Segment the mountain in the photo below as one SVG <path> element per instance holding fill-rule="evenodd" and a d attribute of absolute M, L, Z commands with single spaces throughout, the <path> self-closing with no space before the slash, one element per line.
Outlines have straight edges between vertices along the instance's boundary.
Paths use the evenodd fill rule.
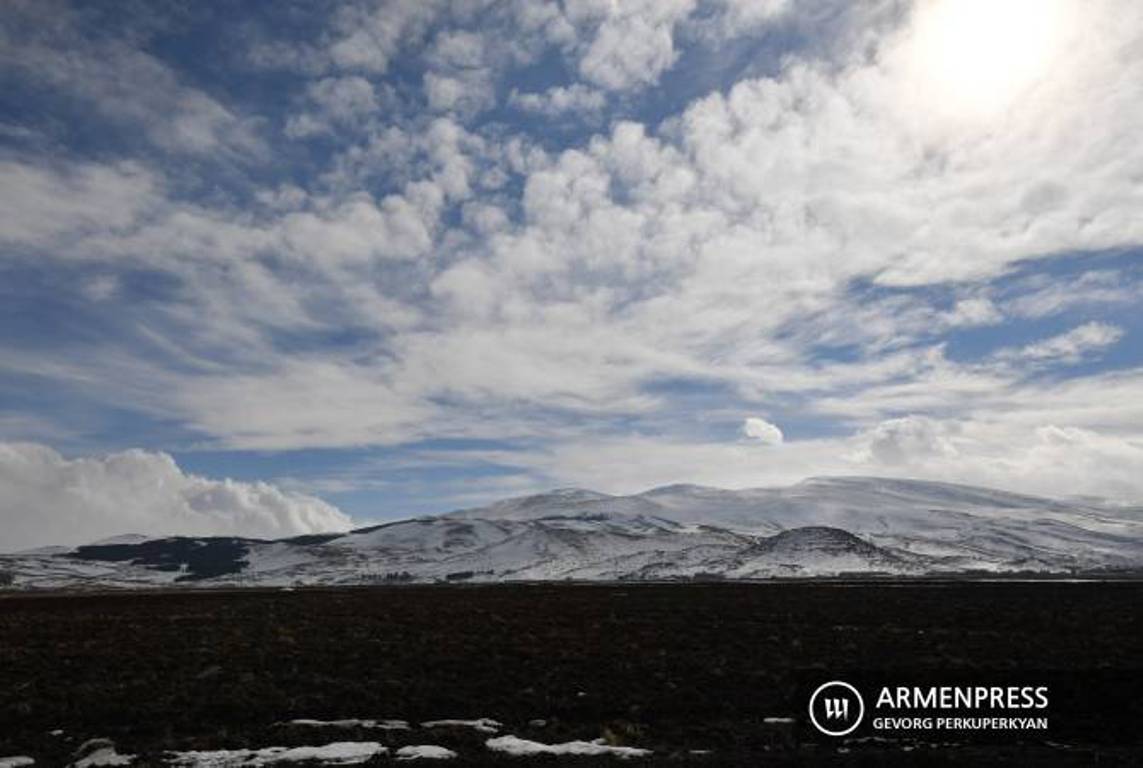
<path fill-rule="evenodd" d="M 418 581 L 588 580 L 710 578 L 745 579 L 883 574 L 900 576 L 989 572 L 1077 573 L 1138 570 L 1143 566 L 1143 507 L 1116 507 L 1096 500 L 1055 500 L 967 486 L 902 479 L 848 477 L 811 479 L 789 487 L 734 490 L 677 484 L 629 496 L 614 496 L 581 489 L 563 489 L 442 515 L 389 522 L 345 533 L 300 536 L 281 540 L 120 536 L 72 549 L 48 548 L 0 557 L 0 568 L 19 589 L 90 586 L 247 585 L 341 584 Z"/>

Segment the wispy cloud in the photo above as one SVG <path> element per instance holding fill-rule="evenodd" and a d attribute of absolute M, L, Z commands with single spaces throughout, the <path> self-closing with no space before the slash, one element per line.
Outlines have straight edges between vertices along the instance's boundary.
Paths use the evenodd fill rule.
<path fill-rule="evenodd" d="M 1111 324 L 1096 322 L 1088 322 L 1064 333 L 1018 348 L 1001 350 L 997 355 L 998 359 L 1009 361 L 1027 361 L 1033 363 L 1077 363 L 1085 357 L 1114 345 L 1125 335 L 1123 329 Z"/>

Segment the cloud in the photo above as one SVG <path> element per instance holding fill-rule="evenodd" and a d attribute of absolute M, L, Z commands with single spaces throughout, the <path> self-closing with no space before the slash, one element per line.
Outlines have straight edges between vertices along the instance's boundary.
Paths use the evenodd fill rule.
<path fill-rule="evenodd" d="M 267 149 L 257 122 L 209 94 L 183 81 L 177 72 L 138 43 L 149 14 L 141 14 L 138 26 L 128 25 L 119 36 L 85 34 L 83 14 L 62 3 L 17 3 L 6 8 L 5 24 L 0 25 L 0 66 L 44 88 L 63 101 L 81 105 L 128 134 L 133 141 L 140 134 L 165 151 L 207 159 L 221 157 L 231 161 L 261 157 Z"/>
<path fill-rule="evenodd" d="M 1064 427 L 1048 422 L 1033 426 L 1014 420 L 936 420 L 916 415 L 884 422 L 852 438 L 853 452 L 847 457 L 857 471 L 966 483 L 1058 497 L 1084 495 L 1138 503 L 1143 497 L 1143 485 L 1138 478 L 1138 468 L 1143 465 L 1143 449 L 1138 440 L 1077 427 Z"/>
<path fill-rule="evenodd" d="M 4 340 L 0 369 L 67 394 L 177 424 L 207 445 L 259 449 L 346 448 L 445 437 L 524 440 L 572 462 L 544 473 L 594 477 L 587 464 L 642 450 L 639 464 L 596 470 L 605 482 L 795 478 L 799 473 L 895 469 L 1002 479 L 986 463 L 1040 445 L 1039 429 L 1079 430 L 1112 441 L 1139 441 L 1143 419 L 1129 404 L 1143 401 L 1137 368 L 1113 377 L 1071 370 L 1078 382 L 1042 381 L 1045 363 L 1078 361 L 1109 347 L 1131 326 L 1102 312 L 1126 312 L 1140 291 L 1129 269 L 1087 269 L 1072 281 L 1056 265 L 1120 251 L 1125 264 L 1143 240 L 1143 110 L 1129 85 L 1142 79 L 1140 5 L 1116 0 L 1086 4 L 1084 24 L 1063 59 L 1070 69 L 1016 91 L 1003 110 L 935 111 L 900 51 L 909 48 L 915 17 L 895 3 L 830 15 L 829 33 L 796 45 L 811 26 L 783 2 L 349 3 L 294 47 L 296 71 L 282 93 L 300 111 L 279 121 L 290 136 L 322 134 L 321 142 L 284 142 L 287 149 L 256 173 L 230 167 L 205 173 L 187 155 L 231 157 L 263 122 L 245 105 L 197 90 L 170 64 L 118 40 L 105 62 L 92 62 L 94 117 L 138 128 L 169 155 L 85 160 L 81 146 L 50 155 L 4 155 L 0 229 L 22 266 L 55 273 L 51 286 L 63 303 L 79 292 L 114 332 L 78 344 Z M 783 413 L 783 427 L 823 422 L 849 438 L 786 441 L 781 451 L 706 444 L 693 421 L 676 419 L 692 387 L 719 391 L 720 424 L 744 413 Z M 766 38 L 783 49 L 737 81 L 672 70 L 689 46 L 778 20 L 800 33 Z M 963 335 L 995 347 L 1020 319 L 1060 315 L 1081 306 L 1099 321 L 995 357 L 958 345 Z M 36 43 L 46 73 L 24 75 L 61 91 L 83 91 L 91 78 L 70 72 L 105 48 L 81 44 L 76 60 Z M 511 106 L 545 115 L 597 107 L 608 129 L 520 118 L 510 110 L 472 119 L 507 92 Z M 659 81 L 702 95 L 660 120 Z M 555 57 L 573 81 L 549 89 L 542 77 Z M 1031 458 L 1019 483 L 1053 485 Z M 661 446 L 623 437 L 666 433 Z M 278 122 L 281 99 L 260 105 Z"/>
<path fill-rule="evenodd" d="M 983 486 L 1050 497 L 1089 496 L 1136 504 L 1143 500 L 1143 487 L 1138 468 L 1143 465 L 1143 444 L 1135 433 L 1120 435 L 1078 427 L 1063 427 L 1049 420 L 1032 423 L 1029 419 L 1051 418 L 1049 413 L 1039 412 L 1011 420 L 971 419 L 937 419 L 916 415 L 888 419 L 846 436 L 786 441 L 780 451 L 761 451 L 747 442 L 720 443 L 635 436 L 594 437 L 571 436 L 543 450 L 484 452 L 468 457 L 532 474 L 537 488 L 570 484 L 615 493 L 630 493 L 681 481 L 733 488 L 790 485 L 810 475 L 826 476 L 861 475 L 904 477 Z M 1060 422 L 1073 415 L 1065 412 Z"/>
<path fill-rule="evenodd" d="M 425 75 L 425 95 L 429 109 L 434 112 L 455 112 L 471 116 L 491 107 L 495 102 L 495 87 L 490 75 L 486 70 L 479 69 L 447 74 L 432 72 Z"/>
<path fill-rule="evenodd" d="M 509 103 L 525 111 L 544 115 L 550 117 L 573 113 L 583 118 L 596 118 L 607 103 L 605 94 L 600 91 L 581 84 L 574 84 L 570 86 L 557 86 L 541 92 L 522 92 L 514 90 L 510 96 Z"/>
<path fill-rule="evenodd" d="M 168 454 L 132 450 L 95 457 L 67 459 L 45 446 L 28 443 L 0 443 L 0 517 L 4 522 L 2 550 L 11 551 L 52 544 L 76 545 L 123 533 L 138 533 L 155 537 L 164 535 L 277 537 L 349 529 L 352 520 L 335 508 L 317 498 L 282 490 L 270 484 L 212 480 L 184 473 Z"/>
<path fill-rule="evenodd" d="M 1016 349 L 1007 349 L 997 353 L 997 358 L 1009 361 L 1019 360 L 1034 363 L 1076 363 L 1093 354 L 1117 343 L 1125 334 L 1123 329 L 1114 325 L 1092 321 L 1079 326 L 1065 333 Z"/>
<path fill-rule="evenodd" d="M 307 99 L 315 111 L 293 115 L 288 119 L 284 130 L 286 135 L 292 138 L 302 138 L 331 130 L 333 125 L 354 125 L 373 114 L 378 108 L 379 104 L 374 87 L 368 80 L 359 76 L 327 77 L 311 83 L 307 90 Z"/>
<path fill-rule="evenodd" d="M 160 185 L 154 174 L 135 163 L 124 162 L 108 165 L 81 163 L 53 167 L 10 160 L 0 162 L 0 176 L 6 180 L 0 187 L 0 243 L 22 246 L 43 247 L 59 244 L 64 237 L 71 245 L 76 238 L 89 233 L 104 233 L 128 230 L 151 207 Z"/>
<path fill-rule="evenodd" d="M 996 324 L 1003 320 L 1004 316 L 991 300 L 982 296 L 958 300 L 954 307 L 944 317 L 945 322 L 952 327 L 971 327 Z"/>
<path fill-rule="evenodd" d="M 1077 307 L 1090 307 L 1107 308 L 1143 300 L 1143 283 L 1134 275 L 1126 271 L 1110 269 L 1088 271 L 1064 282 L 1049 281 L 1041 274 L 1025 280 L 1016 286 L 1016 291 L 1005 305 L 1005 310 L 1018 317 L 1037 318 L 1053 316 Z"/>
<path fill-rule="evenodd" d="M 569 20 L 578 26 L 595 26 L 590 41 L 585 44 L 579 62 L 579 73 L 589 81 L 608 90 L 623 90 L 656 82 L 661 73 L 673 65 L 677 56 L 673 39 L 673 28 L 690 14 L 695 6 L 694 0 L 634 0 L 622 3 L 613 3 L 596 0 L 580 0 L 568 4 L 567 13 Z"/>
<path fill-rule="evenodd" d="M 958 431 L 956 425 L 941 422 L 927 417 L 913 415 L 882 422 L 858 437 L 861 448 L 854 456 L 855 462 L 877 464 L 887 467 L 901 467 L 925 462 L 933 458 L 952 458 L 958 455 L 954 440 Z"/>
<path fill-rule="evenodd" d="M 764 445 L 772 446 L 782 444 L 784 438 L 781 430 L 775 425 L 759 417 L 748 417 L 743 421 L 742 430 L 744 435 Z"/>
<path fill-rule="evenodd" d="M 353 70 L 381 74 L 387 70 L 391 60 L 403 47 L 419 40 L 440 11 L 442 4 L 431 0 L 384 0 L 378 3 L 349 3 L 342 7 L 337 14 L 331 38 L 324 52 L 335 67 L 344 70 Z"/>

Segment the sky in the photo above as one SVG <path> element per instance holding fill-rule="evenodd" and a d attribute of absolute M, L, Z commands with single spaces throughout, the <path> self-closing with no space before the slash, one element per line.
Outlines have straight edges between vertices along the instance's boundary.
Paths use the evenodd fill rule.
<path fill-rule="evenodd" d="M 0 20 L 0 550 L 84 542 L 120 533 L 281 536 L 453 509 L 561 486 L 625 494 L 679 481 L 735 488 L 790 484 L 817 475 L 881 475 L 969 483 L 1037 494 L 1143 502 L 1143 3 L 1129 0 L 402 0 L 91 3 L 7 0 Z"/>

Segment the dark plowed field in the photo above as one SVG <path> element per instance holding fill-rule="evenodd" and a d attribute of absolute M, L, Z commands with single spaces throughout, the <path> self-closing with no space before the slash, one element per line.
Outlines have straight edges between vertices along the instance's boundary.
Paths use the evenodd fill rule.
<path fill-rule="evenodd" d="M 392 732 L 289 728 L 274 724 L 293 718 L 397 718 L 409 720 L 492 717 L 505 724 L 501 732 L 548 743 L 595 739 L 652 749 L 655 756 L 628 765 L 777 765 L 1142 764 L 1143 583 L 739 584 L 676 585 L 529 585 L 0 596 L 0 755 L 32 755 L 40 766 L 62 766 L 84 738 L 111 737 L 122 751 L 142 755 L 135 765 L 159 765 L 162 750 L 252 747 L 360 740 L 449 746 L 463 756 L 451 764 L 615 764 L 617 758 L 510 758 L 485 750 L 486 735 L 464 728 Z M 880 684 L 935 682 L 1051 684 L 1050 733 L 992 735 L 905 733 L 876 739 L 867 722 L 847 738 L 817 736 L 805 717 L 809 689 L 833 678 Z"/>

